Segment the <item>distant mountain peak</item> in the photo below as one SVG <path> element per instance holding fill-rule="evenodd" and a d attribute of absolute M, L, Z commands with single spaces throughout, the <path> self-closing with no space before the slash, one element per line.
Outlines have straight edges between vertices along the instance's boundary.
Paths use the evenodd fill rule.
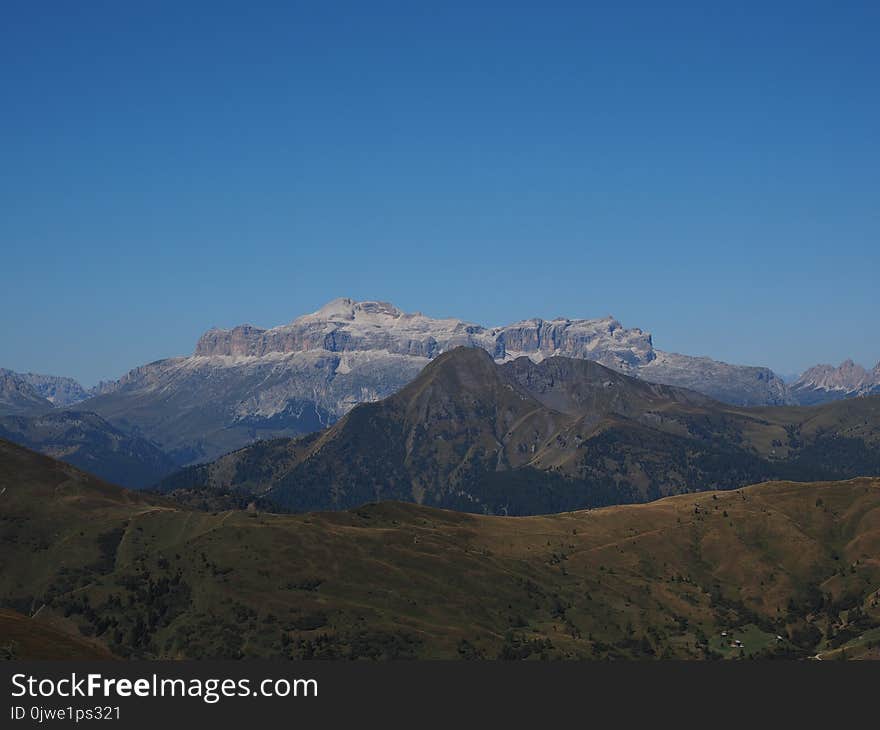
<path fill-rule="evenodd" d="M 85 400 L 89 394 L 78 381 L 70 377 L 40 374 L 30 372 L 19 374 L 24 380 L 34 387 L 41 396 L 45 398 L 56 407 L 66 407 Z"/>
<path fill-rule="evenodd" d="M 880 390 L 880 363 L 870 371 L 850 359 L 846 359 L 838 367 L 828 364 L 822 364 L 809 368 L 792 384 L 791 389 L 798 401 L 804 404 L 812 404 L 840 398 L 874 394 Z"/>
<path fill-rule="evenodd" d="M 869 377 L 868 371 L 862 366 L 857 364 L 851 359 L 846 359 L 838 367 L 828 364 L 820 364 L 808 369 L 798 380 L 798 384 L 810 384 L 816 387 L 838 390 L 855 390 L 862 386 Z"/>
<path fill-rule="evenodd" d="M 52 404 L 39 393 L 37 389 L 20 374 L 8 369 L 0 368 L 0 415 L 11 414 L 19 414 L 44 411 L 52 409 Z"/>
<path fill-rule="evenodd" d="M 56 409 L 30 416 L 0 416 L 0 439 L 5 439 L 67 462 L 111 481 L 128 487 L 141 488 L 150 486 L 173 470 L 176 464 L 154 444 L 134 434 L 126 433 L 94 413 L 81 411 Z"/>
<path fill-rule="evenodd" d="M 353 321 L 365 318 L 382 317 L 395 319 L 405 315 L 403 311 L 391 303 L 382 301 L 358 301 L 351 298 L 335 298 L 313 313 L 297 318 L 294 322 L 306 320 L 338 320 Z M 417 314 L 409 316 L 420 316 Z"/>
<path fill-rule="evenodd" d="M 493 336 L 483 327 L 454 318 L 438 319 L 418 313 L 406 313 L 391 303 L 382 301 L 358 301 L 348 298 L 337 298 L 312 313 L 300 316 L 287 324 L 267 329 L 244 325 L 229 330 L 213 329 L 205 333 L 196 345 L 196 356 L 249 357 L 262 357 L 272 354 L 287 354 L 322 350 L 327 352 L 378 351 L 401 355 L 432 358 L 450 348 L 462 345 L 478 347 L 494 352 L 495 344 Z"/>
<path fill-rule="evenodd" d="M 65 407 L 85 400 L 89 394 L 76 380 L 67 377 L 39 374 L 31 372 L 21 373 L 0 367 L 0 415 L 9 414 L 35 413 L 60 407 Z"/>

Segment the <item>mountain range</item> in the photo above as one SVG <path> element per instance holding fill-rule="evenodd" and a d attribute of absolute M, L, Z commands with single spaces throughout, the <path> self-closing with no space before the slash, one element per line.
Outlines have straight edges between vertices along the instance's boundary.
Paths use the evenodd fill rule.
<path fill-rule="evenodd" d="M 204 461 L 256 440 L 312 432 L 333 423 L 357 404 L 387 397 L 408 383 L 437 355 L 462 345 L 484 349 L 499 363 L 525 355 L 536 361 L 558 355 L 594 360 L 619 371 L 654 382 L 688 387 L 735 404 L 781 404 L 789 401 L 785 384 L 767 368 L 740 366 L 655 350 L 650 333 L 622 327 L 614 318 L 590 320 L 529 320 L 503 327 L 489 328 L 455 319 L 434 319 L 418 313 L 408 314 L 388 303 L 339 299 L 284 326 L 268 329 L 244 325 L 228 330 L 209 330 L 199 340 L 192 356 L 162 360 L 136 368 L 117 381 L 100 385 L 92 396 L 77 407 L 95 412 L 121 429 L 149 438 L 180 464 Z"/>
<path fill-rule="evenodd" d="M 838 368 L 817 365 L 789 386 L 767 368 L 735 365 L 655 349 L 651 334 L 636 328 L 626 329 L 615 318 L 532 320 L 491 328 L 453 318 L 440 319 L 402 311 L 389 303 L 338 298 L 316 311 L 269 330 L 245 324 L 231 329 L 211 329 L 199 339 L 192 355 L 161 360 L 135 368 L 121 378 L 86 389 L 70 378 L 0 370 L 0 416 L 38 417 L 65 409 L 98 416 L 90 423 L 93 435 L 101 422 L 111 429 L 95 440 L 92 466 L 100 476 L 134 487 L 156 466 L 151 459 L 134 469 L 131 477 L 100 467 L 103 446 L 121 433 L 163 452 L 176 467 L 209 461 L 253 442 L 316 432 L 328 427 L 360 403 L 377 401 L 393 394 L 412 381 L 432 359 L 461 345 L 481 349 L 500 365 L 524 356 L 536 362 L 559 356 L 595 361 L 620 373 L 650 382 L 694 390 L 733 406 L 813 404 L 880 392 L 880 364 L 869 372 L 849 362 Z M 92 447 L 80 438 L 67 449 L 86 455 Z M 11 438 L 28 430 L 22 421 L 5 433 Z M 56 439 L 49 454 L 61 454 L 65 445 Z M 41 449 L 39 438 L 21 442 Z M 129 454 L 147 453 L 140 447 L 132 447 Z M 35 423 L 32 432 L 45 428 Z"/>
<path fill-rule="evenodd" d="M 8 369 L 0 368 L 0 415 L 19 414 L 41 412 L 54 408 L 70 406 L 82 401 L 89 397 L 89 391 L 85 390 L 74 378 L 30 373 L 17 373 Z"/>
<path fill-rule="evenodd" d="M 50 410 L 54 406 L 19 374 L 7 369 L 0 369 L 0 414 L 13 415 L 38 413 Z"/>
<path fill-rule="evenodd" d="M 608 504 L 639 502 L 693 490 L 728 489 L 771 479 L 820 480 L 880 474 L 880 397 L 853 399 L 816 408 L 793 407 L 736 408 L 689 390 L 645 382 L 587 360 L 551 356 L 537 363 L 525 357 L 499 364 L 482 348 L 460 347 L 438 356 L 410 383 L 385 400 L 358 405 L 328 429 L 304 437 L 264 441 L 169 476 L 160 488 L 186 500 L 233 494 L 257 496 L 278 508 L 296 511 L 351 508 L 365 502 L 392 499 L 466 511 L 518 515 L 556 512 Z"/>
<path fill-rule="evenodd" d="M 880 480 L 869 479 L 807 484 L 773 482 L 733 491 L 683 495 L 645 504 L 525 518 L 489 517 L 392 502 L 366 505 L 351 511 L 297 515 L 267 514 L 252 509 L 213 513 L 191 511 L 153 494 L 123 490 L 70 466 L 0 439 L 0 655 L 22 659 L 114 656 L 147 659 L 259 658 L 386 659 L 425 658 L 574 659 L 876 657 L 880 615 Z"/>
<path fill-rule="evenodd" d="M 825 364 L 814 366 L 803 373 L 790 387 L 791 395 L 799 404 L 808 405 L 842 399 L 880 394 L 880 361 L 870 372 L 851 360 L 847 360 L 837 367 Z"/>
<path fill-rule="evenodd" d="M 93 413 L 70 410 L 58 410 L 31 416 L 0 416 L 0 438 L 4 438 L 99 475 L 103 478 L 133 488 L 145 488 L 153 485 L 176 469 L 177 465 L 162 451 L 146 439 L 121 431 Z"/>

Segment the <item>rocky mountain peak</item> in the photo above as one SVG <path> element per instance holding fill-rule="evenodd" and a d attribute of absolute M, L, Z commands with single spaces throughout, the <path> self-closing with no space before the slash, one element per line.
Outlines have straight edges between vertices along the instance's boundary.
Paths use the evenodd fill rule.
<path fill-rule="evenodd" d="M 453 347 L 462 345 L 480 347 L 494 353 L 496 344 L 485 328 L 454 318 L 441 319 L 428 317 L 420 313 L 406 313 L 391 303 L 378 301 L 356 301 L 347 297 L 333 300 L 316 311 L 297 318 L 288 324 L 266 330 L 248 325 L 239 326 L 229 330 L 213 329 L 203 335 L 196 347 L 196 356 L 253 357 L 320 350 L 332 353 L 374 351 L 383 351 L 387 353 L 432 358 Z"/>
<path fill-rule="evenodd" d="M 329 321 L 352 321 L 372 319 L 376 318 L 395 319 L 404 316 L 404 312 L 394 305 L 388 302 L 376 301 L 359 301 L 349 298 L 338 298 L 329 302 L 313 313 L 297 318 L 293 323 L 318 320 Z"/>
<path fill-rule="evenodd" d="M 20 374 L 8 369 L 0 368 L 0 415 L 46 411 L 52 409 L 52 404 L 39 393 L 37 389 Z"/>
<path fill-rule="evenodd" d="M 51 408 L 66 407 L 85 400 L 90 394 L 75 380 L 68 377 L 38 374 L 30 372 L 20 373 L 0 367 L 0 413 L 9 414 L 41 412 Z"/>
<path fill-rule="evenodd" d="M 876 394 L 880 391 L 880 362 L 870 372 L 849 358 L 837 367 L 829 364 L 820 364 L 808 369 L 791 385 L 791 391 L 801 404 L 810 405 L 836 399 Z"/>
<path fill-rule="evenodd" d="M 821 364 L 813 367 L 804 372 L 796 382 L 794 387 L 803 387 L 807 386 L 829 390 L 838 390 L 849 391 L 856 390 L 863 386 L 869 378 L 869 374 L 864 367 L 855 363 L 852 359 L 847 359 L 837 367 L 829 364 Z"/>
<path fill-rule="evenodd" d="M 458 346 L 477 347 L 486 350 L 494 359 L 502 361 L 525 355 L 536 361 L 557 355 L 590 359 L 627 371 L 650 363 L 656 358 L 651 335 L 637 328 L 626 329 L 612 316 L 595 319 L 535 318 L 492 329 L 456 318 L 433 318 L 420 313 L 407 313 L 387 301 L 357 301 L 350 298 L 337 298 L 326 304 L 316 311 L 299 317 L 287 324 L 269 329 L 244 324 L 230 329 L 213 329 L 205 333 L 197 344 L 195 356 L 247 358 L 320 350 L 335 353 L 382 351 L 392 354 L 431 358 Z"/>
<path fill-rule="evenodd" d="M 526 320 L 498 329 L 498 340 L 507 358 L 526 355 L 536 360 L 557 355 L 595 360 L 611 367 L 626 370 L 650 363 L 655 357 L 651 335 L 637 328 L 626 329 L 614 318 L 609 316 L 597 319 L 579 319 L 557 318 L 552 320 L 534 319 Z"/>
<path fill-rule="evenodd" d="M 86 399 L 89 394 L 78 381 L 70 377 L 47 375 L 28 372 L 20 375 L 23 380 L 33 386 L 41 396 L 45 398 L 56 407 L 63 407 L 73 405 Z"/>

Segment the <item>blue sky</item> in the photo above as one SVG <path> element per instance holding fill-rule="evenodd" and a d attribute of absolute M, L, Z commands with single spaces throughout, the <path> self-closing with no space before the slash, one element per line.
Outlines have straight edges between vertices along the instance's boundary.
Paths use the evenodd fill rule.
<path fill-rule="evenodd" d="M 871 366 L 880 358 L 878 331 L 880 244 L 880 4 L 864 2 L 610 3 L 92 3 L 3 3 L 0 27 L 0 233 L 0 366 L 72 375 L 90 383 L 162 357 L 189 353 L 201 332 L 214 325 L 278 325 L 337 296 L 387 299 L 404 308 L 496 325 L 531 316 L 617 316 L 625 325 L 650 329 L 659 348 L 772 367 L 784 373 L 850 357 Z"/>

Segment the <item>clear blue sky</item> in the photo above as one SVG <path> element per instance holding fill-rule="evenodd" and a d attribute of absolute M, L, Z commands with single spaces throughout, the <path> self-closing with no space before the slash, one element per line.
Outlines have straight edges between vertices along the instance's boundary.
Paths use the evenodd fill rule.
<path fill-rule="evenodd" d="M 772 367 L 784 373 L 849 356 L 870 366 L 880 359 L 880 92 L 880 4 L 871 2 L 641 3 L 283 3 L 81 2 L 4 2 L 0 19 L 0 366 L 72 375 L 90 383 L 165 356 L 190 353 L 199 334 L 212 325 L 278 325 L 337 296 L 387 299 L 406 309 L 497 325 L 530 316 L 616 316 L 626 325 L 649 329 L 659 348 Z"/>

